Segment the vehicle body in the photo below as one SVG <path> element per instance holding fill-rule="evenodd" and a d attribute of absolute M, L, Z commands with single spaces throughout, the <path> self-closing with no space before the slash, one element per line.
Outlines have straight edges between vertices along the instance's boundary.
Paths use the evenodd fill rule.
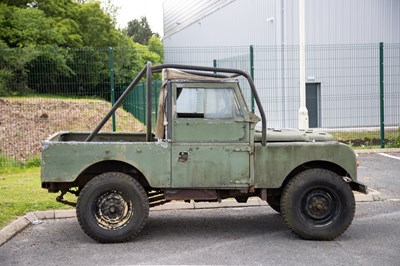
<path fill-rule="evenodd" d="M 366 193 L 366 186 L 357 182 L 356 157 L 352 148 L 334 140 L 330 134 L 309 130 L 267 129 L 265 115 L 253 83 L 247 73 L 237 70 L 175 65 L 152 66 L 148 64 L 139 74 L 95 130 L 91 133 L 67 132 L 56 133 L 43 142 L 42 163 L 42 187 L 52 192 L 61 192 L 58 200 L 65 203 L 63 196 L 68 191 L 77 195 L 77 217 L 84 231 L 91 237 L 100 242 L 120 242 L 132 239 L 144 226 L 150 207 L 162 204 L 172 200 L 217 201 L 227 198 L 235 198 L 239 202 L 246 202 L 249 196 L 257 196 L 267 201 L 272 208 L 281 213 L 284 220 L 294 232 L 306 239 L 332 239 L 344 232 L 350 224 L 354 216 L 355 204 L 351 189 Z M 157 124 L 153 135 L 150 116 L 151 104 L 147 104 L 147 133 L 99 133 L 100 129 L 141 77 L 147 74 L 147 84 L 151 84 L 151 73 L 164 70 L 165 81 L 160 93 Z M 262 130 L 255 129 L 260 119 L 248 109 L 237 79 L 237 75 L 244 76 L 248 80 L 261 115 Z M 147 103 L 151 103 L 151 92 L 148 85 L 147 94 Z M 184 73 L 170 68 L 185 69 Z M 235 74 L 229 77 L 219 73 Z"/>

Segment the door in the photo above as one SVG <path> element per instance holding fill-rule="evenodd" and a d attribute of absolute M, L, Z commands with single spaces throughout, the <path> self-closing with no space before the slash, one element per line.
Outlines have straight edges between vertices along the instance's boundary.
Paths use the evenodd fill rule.
<path fill-rule="evenodd" d="M 249 143 L 250 122 L 246 118 L 247 113 L 244 109 L 243 100 L 238 97 L 238 87 L 225 83 L 217 84 L 194 84 L 174 85 L 175 96 L 172 131 L 172 155 L 171 160 L 172 168 L 171 186 L 178 188 L 243 188 L 249 186 L 250 174 L 249 162 L 251 149 Z"/>
<path fill-rule="evenodd" d="M 315 128 L 320 127 L 320 114 L 321 112 L 320 107 L 321 109 L 320 102 L 320 83 L 306 83 L 306 107 L 308 111 L 309 121 L 309 127 L 311 128 Z"/>

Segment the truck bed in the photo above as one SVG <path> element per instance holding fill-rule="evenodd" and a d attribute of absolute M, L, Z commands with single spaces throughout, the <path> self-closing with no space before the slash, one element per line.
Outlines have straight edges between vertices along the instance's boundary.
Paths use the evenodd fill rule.
<path fill-rule="evenodd" d="M 95 136 L 91 142 L 146 142 L 146 133 L 128 133 L 104 132 L 100 132 Z M 84 142 L 87 137 L 89 136 L 90 132 L 71 132 L 61 131 L 63 132 L 58 132 L 48 138 L 46 141 L 55 142 Z"/>
<path fill-rule="evenodd" d="M 50 137 L 42 143 L 42 172 L 41 174 L 42 186 L 48 188 L 56 187 L 61 183 L 73 183 L 79 176 L 92 175 L 97 175 L 103 172 L 112 171 L 125 171 L 127 169 L 137 169 L 131 171 L 143 174 L 147 178 L 147 182 L 153 187 L 170 187 L 171 144 L 166 142 L 157 142 L 159 141 L 146 142 L 146 133 L 116 133 L 110 132 L 98 133 L 91 141 L 87 142 L 84 140 L 89 136 L 90 132 L 58 132 Z"/>

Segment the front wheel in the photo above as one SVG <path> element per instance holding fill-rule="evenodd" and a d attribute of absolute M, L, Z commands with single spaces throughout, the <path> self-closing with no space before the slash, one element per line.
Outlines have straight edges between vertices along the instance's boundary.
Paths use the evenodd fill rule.
<path fill-rule="evenodd" d="M 323 169 L 309 169 L 298 174 L 287 184 L 283 192 L 281 200 L 281 215 L 286 224 L 297 234 L 304 239 L 317 240 L 331 240 L 340 235 L 349 227 L 354 217 L 355 211 L 355 201 L 354 196 L 350 187 L 339 175 L 331 171 Z"/>
<path fill-rule="evenodd" d="M 147 195 L 140 183 L 128 175 L 122 173 L 112 172 L 100 174 L 87 183 L 82 190 L 78 198 L 76 211 L 78 220 L 81 227 L 87 235 L 98 242 L 107 243 L 125 242 L 129 240 L 140 232 L 145 225 L 149 212 L 149 203 Z"/>

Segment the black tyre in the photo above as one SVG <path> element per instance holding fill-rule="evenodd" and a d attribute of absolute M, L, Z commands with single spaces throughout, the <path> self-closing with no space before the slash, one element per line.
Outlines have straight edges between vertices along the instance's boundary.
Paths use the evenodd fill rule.
<path fill-rule="evenodd" d="M 93 239 L 99 242 L 106 243 L 115 243 L 128 241 L 139 233 L 145 225 L 149 212 L 149 203 L 147 195 L 140 183 L 128 175 L 122 173 L 112 172 L 99 175 L 86 184 L 80 193 L 78 198 L 76 210 L 79 223 L 84 232 Z"/>
<path fill-rule="evenodd" d="M 272 197 L 267 197 L 267 202 L 272 209 L 279 213 L 281 212 L 280 207 L 280 197 L 276 196 L 270 196 Z"/>
<path fill-rule="evenodd" d="M 297 175 L 286 185 L 281 198 L 281 215 L 286 224 L 297 234 L 304 239 L 317 240 L 331 240 L 340 235 L 349 227 L 354 217 L 355 211 L 355 201 L 354 196 L 350 187 L 339 175 L 331 171 L 323 169 L 312 169 L 301 172 Z"/>

